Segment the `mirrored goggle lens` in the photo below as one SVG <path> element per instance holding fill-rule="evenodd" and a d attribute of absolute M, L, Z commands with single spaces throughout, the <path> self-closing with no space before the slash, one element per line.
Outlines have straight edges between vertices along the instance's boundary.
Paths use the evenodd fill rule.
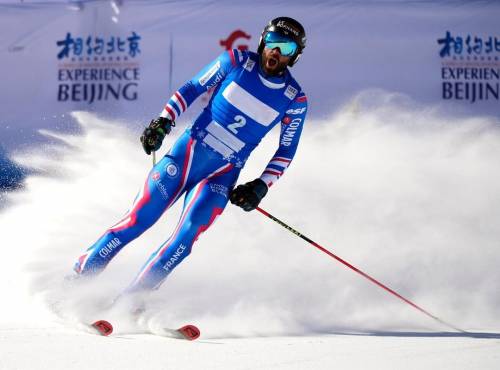
<path fill-rule="evenodd" d="M 270 32 L 265 36 L 264 41 L 265 47 L 270 49 L 279 48 L 281 55 L 286 56 L 291 56 L 295 54 L 299 46 L 293 41 L 273 32 Z"/>

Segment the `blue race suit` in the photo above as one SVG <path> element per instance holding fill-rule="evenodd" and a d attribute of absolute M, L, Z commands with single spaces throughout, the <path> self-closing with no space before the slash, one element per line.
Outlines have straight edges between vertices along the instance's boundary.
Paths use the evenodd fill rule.
<path fill-rule="evenodd" d="M 171 149 L 151 170 L 144 185 L 136 197 L 132 206 L 123 219 L 106 231 L 77 261 L 74 269 L 78 274 L 89 275 L 100 272 L 122 248 L 154 224 L 163 213 L 180 197 L 185 194 L 184 207 L 180 220 L 172 234 L 147 261 L 130 287 L 131 291 L 157 288 L 174 268 L 191 252 L 192 245 L 223 211 L 228 201 L 228 194 L 235 184 L 241 169 L 251 152 L 274 126 L 281 123 L 281 130 L 278 149 L 260 177 L 270 188 L 289 166 L 295 154 L 303 126 L 307 108 L 307 98 L 287 69 L 280 77 L 265 77 L 260 67 L 258 54 L 246 51 L 230 50 L 222 54 L 176 92 L 167 103 L 161 115 L 174 121 L 201 95 L 210 90 L 214 91 L 208 104 L 192 125 L 180 136 Z"/>

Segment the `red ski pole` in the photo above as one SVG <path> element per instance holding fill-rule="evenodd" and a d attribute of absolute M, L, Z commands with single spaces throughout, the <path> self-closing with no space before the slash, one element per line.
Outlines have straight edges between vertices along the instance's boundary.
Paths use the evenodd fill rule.
<path fill-rule="evenodd" d="M 466 333 L 467 332 L 457 327 L 452 325 L 433 315 L 385 285 L 362 271 L 343 259 L 331 252 L 285 223 L 259 207 L 256 207 L 257 210 L 269 218 L 304 240 L 329 256 L 338 261 L 367 279 L 381 288 L 385 290 L 411 306 L 431 318 L 442 324 L 459 332 Z"/>

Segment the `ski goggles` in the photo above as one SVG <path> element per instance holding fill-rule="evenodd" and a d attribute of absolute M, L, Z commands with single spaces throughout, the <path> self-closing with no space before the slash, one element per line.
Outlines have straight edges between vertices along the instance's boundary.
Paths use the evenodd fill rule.
<path fill-rule="evenodd" d="M 274 32 L 268 32 L 265 36 L 263 40 L 266 48 L 270 49 L 279 48 L 281 55 L 289 57 L 294 55 L 298 51 L 298 46 L 296 42 L 281 35 L 281 34 Z"/>

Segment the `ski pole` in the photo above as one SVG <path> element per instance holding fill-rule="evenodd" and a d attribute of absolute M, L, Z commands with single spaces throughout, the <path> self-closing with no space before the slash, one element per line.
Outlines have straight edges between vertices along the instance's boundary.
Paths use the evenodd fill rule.
<path fill-rule="evenodd" d="M 154 151 L 152 151 L 152 154 L 153 168 L 156 164 L 156 152 Z"/>
<path fill-rule="evenodd" d="M 431 318 L 442 324 L 459 332 L 466 333 L 467 332 L 438 318 L 401 295 L 372 277 L 362 271 L 343 259 L 328 250 L 285 223 L 259 207 L 255 208 L 261 213 L 285 228 L 291 232 L 315 247 L 359 274 L 378 286 L 395 296 L 419 311 Z"/>

